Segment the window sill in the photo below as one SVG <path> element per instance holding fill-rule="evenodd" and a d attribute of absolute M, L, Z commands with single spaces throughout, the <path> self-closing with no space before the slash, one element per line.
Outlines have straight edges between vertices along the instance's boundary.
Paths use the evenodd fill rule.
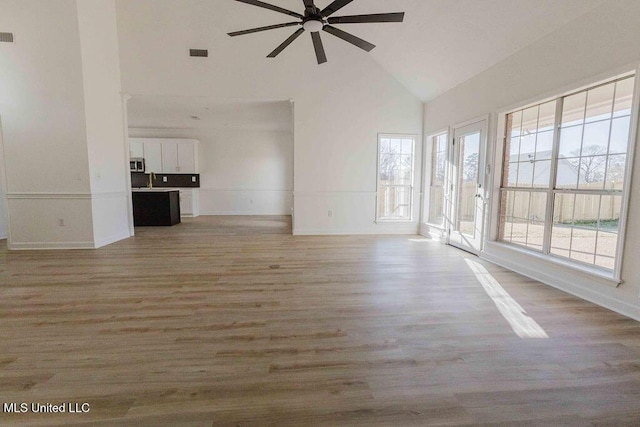
<path fill-rule="evenodd" d="M 586 265 L 582 265 L 550 255 L 546 255 L 538 252 L 507 243 L 495 241 L 485 242 L 483 254 L 488 260 L 494 260 L 500 264 L 505 264 L 499 260 L 507 260 L 513 262 L 518 262 L 517 255 L 519 255 L 523 258 L 528 258 L 528 261 L 535 260 L 537 265 L 523 264 L 527 270 L 532 269 L 543 276 L 550 275 L 554 277 L 558 280 L 568 281 L 574 283 L 579 280 L 591 282 L 594 284 L 600 284 L 612 287 L 618 287 L 621 282 L 620 278 L 612 272 L 595 267 L 590 267 Z M 531 277 L 536 274 L 525 274 Z M 538 279 L 544 282 L 549 281 Z"/>

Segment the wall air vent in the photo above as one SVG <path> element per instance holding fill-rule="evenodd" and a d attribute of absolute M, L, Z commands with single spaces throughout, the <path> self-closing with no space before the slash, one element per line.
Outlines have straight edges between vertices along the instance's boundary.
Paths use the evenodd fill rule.
<path fill-rule="evenodd" d="M 4 32 L 0 32 L 0 42 L 4 42 L 13 43 L 14 41 L 14 37 L 13 33 Z"/>
<path fill-rule="evenodd" d="M 208 50 L 204 49 L 190 49 L 190 56 L 193 57 L 208 57 Z"/>

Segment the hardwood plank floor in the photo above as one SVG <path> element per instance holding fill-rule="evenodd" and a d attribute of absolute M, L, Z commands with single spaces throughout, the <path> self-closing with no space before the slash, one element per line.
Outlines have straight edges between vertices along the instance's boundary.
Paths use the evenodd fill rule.
<path fill-rule="evenodd" d="M 482 261 L 466 253 L 417 236 L 292 236 L 289 217 L 200 217 L 170 228 L 139 228 L 135 237 L 94 251 L 9 252 L 0 247 L 0 403 L 90 403 L 89 413 L 0 413 L 0 425 L 148 426 L 453 425 L 640 425 L 640 323 Z M 521 338 L 480 283 L 467 262 L 483 267 L 547 334 L 548 338 Z"/>

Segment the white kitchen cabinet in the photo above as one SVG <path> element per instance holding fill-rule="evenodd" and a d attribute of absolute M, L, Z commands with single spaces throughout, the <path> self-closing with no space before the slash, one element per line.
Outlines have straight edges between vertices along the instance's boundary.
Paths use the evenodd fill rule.
<path fill-rule="evenodd" d="M 197 162 L 198 144 L 194 140 L 189 142 L 183 142 L 179 143 L 177 147 L 178 155 L 178 165 L 180 173 L 198 173 Z"/>
<path fill-rule="evenodd" d="M 146 172 L 164 173 L 171 174 L 175 173 L 190 174 L 198 173 L 198 141 L 191 139 L 165 138 L 130 138 L 129 140 L 131 157 L 143 157 L 145 160 Z M 142 146 L 142 152 L 139 151 Z"/>
<path fill-rule="evenodd" d="M 162 141 L 162 173 L 180 173 L 180 167 L 178 157 L 178 143 L 173 141 Z"/>
<path fill-rule="evenodd" d="M 162 157 L 163 173 L 198 173 L 197 168 L 197 141 L 193 140 L 164 140 L 162 143 Z"/>
<path fill-rule="evenodd" d="M 151 141 L 144 141 L 144 148 L 145 170 L 146 174 L 147 173 L 155 172 L 153 173 L 163 173 L 162 154 L 162 144 L 156 140 Z"/>
<path fill-rule="evenodd" d="M 188 217 L 195 217 L 199 216 L 199 189 L 191 189 L 181 188 L 180 191 L 180 212 L 181 216 Z"/>
<path fill-rule="evenodd" d="M 130 158 L 143 158 L 144 156 L 144 143 L 141 141 L 139 141 L 132 139 L 129 140 L 130 154 Z"/>

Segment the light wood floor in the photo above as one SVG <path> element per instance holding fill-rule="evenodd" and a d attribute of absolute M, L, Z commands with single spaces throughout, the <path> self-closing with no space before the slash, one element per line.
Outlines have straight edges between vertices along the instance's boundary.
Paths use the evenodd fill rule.
<path fill-rule="evenodd" d="M 464 260 L 473 256 L 418 236 L 293 237 L 288 217 L 202 217 L 171 228 L 138 229 L 136 237 L 93 251 L 8 252 L 0 248 L 0 402 L 91 403 L 89 414 L 0 414 L 0 425 L 185 426 L 306 426 L 545 425 L 640 425 L 640 327 L 639 323 L 482 261 L 478 261 L 544 330 L 549 338 L 519 338 Z"/>

